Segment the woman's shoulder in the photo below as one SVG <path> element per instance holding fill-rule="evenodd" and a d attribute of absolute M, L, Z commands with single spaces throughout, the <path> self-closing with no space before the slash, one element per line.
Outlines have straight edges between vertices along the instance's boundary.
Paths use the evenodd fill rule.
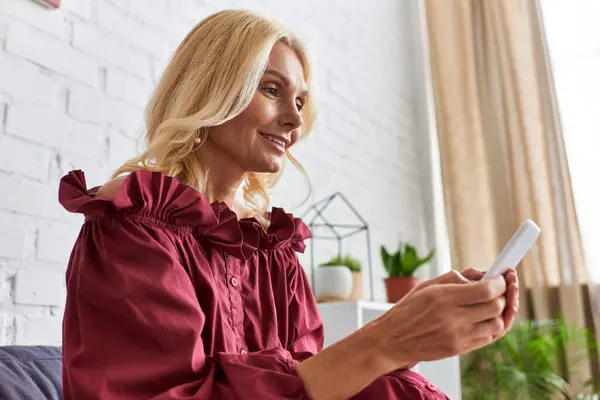
<path fill-rule="evenodd" d="M 119 176 L 110 180 L 103 185 L 98 188 L 95 195 L 98 197 L 102 197 L 110 199 L 114 199 L 116 197 L 125 181 L 128 176 Z"/>
<path fill-rule="evenodd" d="M 161 221 L 168 224 L 183 225 L 217 224 L 217 220 L 211 204 L 200 192 L 188 186 L 182 184 L 174 178 L 155 171 L 141 170 L 133 172 L 128 175 L 114 178 L 100 186 L 88 188 L 84 172 L 80 170 L 70 172 L 62 178 L 59 187 L 59 202 L 69 212 L 82 214 L 87 217 L 118 213 L 138 214 Z"/>
<path fill-rule="evenodd" d="M 87 188 L 84 171 L 75 170 L 63 177 L 59 187 L 59 201 L 68 212 L 83 214 L 87 218 L 95 218 L 108 215 L 138 215 L 145 221 L 170 227 L 184 227 L 197 235 L 215 239 L 215 243 L 221 241 L 231 247 L 238 247 L 242 243 L 245 257 L 258 249 L 273 249 L 291 247 L 298 251 L 305 251 L 304 241 L 311 236 L 309 228 L 298 218 L 275 206 L 267 216 L 269 222 L 267 230 L 263 228 L 256 218 L 243 218 L 238 221 L 238 215 L 224 203 L 216 202 L 212 203 L 199 191 L 159 172 L 144 170 L 135 171 L 126 176 L 117 177 L 98 187 Z"/>

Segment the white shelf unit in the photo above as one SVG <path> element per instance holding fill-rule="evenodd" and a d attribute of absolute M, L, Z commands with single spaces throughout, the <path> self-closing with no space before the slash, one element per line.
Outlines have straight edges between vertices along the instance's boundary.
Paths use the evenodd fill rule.
<path fill-rule="evenodd" d="M 371 321 L 377 318 L 394 306 L 390 303 L 362 301 L 345 302 L 317 303 L 324 326 L 324 346 L 327 347 L 346 337 Z M 461 400 L 460 381 L 460 373 L 458 357 L 454 357 L 431 362 L 422 362 L 412 369 L 421 374 L 445 393 L 453 400 Z"/>
<path fill-rule="evenodd" d="M 393 304 L 387 303 L 363 301 L 356 301 L 352 302 L 342 302 L 318 303 L 318 307 L 325 327 L 325 347 L 326 347 L 344 338 L 359 328 L 373 320 L 391 308 Z"/>

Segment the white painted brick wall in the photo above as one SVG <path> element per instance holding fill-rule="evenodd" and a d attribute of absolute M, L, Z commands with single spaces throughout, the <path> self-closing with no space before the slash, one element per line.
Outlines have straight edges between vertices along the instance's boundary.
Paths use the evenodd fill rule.
<path fill-rule="evenodd" d="M 3 55 L 0 59 L 0 92 L 7 94 L 28 103 L 34 103 L 44 107 L 53 107 L 56 94 L 56 82 L 51 76 L 44 74 L 24 61 L 17 59 L 13 59 Z M 7 80 L 5 77 L 11 77 Z"/>
<path fill-rule="evenodd" d="M 5 318 L 4 311 L 0 311 L 0 339 L 4 340 L 5 336 Z"/>
<path fill-rule="evenodd" d="M 92 13 L 92 0 L 63 0 L 61 4 L 62 9 L 66 10 L 85 20 L 90 20 Z"/>
<path fill-rule="evenodd" d="M 128 102 L 141 108 L 145 107 L 151 94 L 151 86 L 145 83 L 143 79 L 124 73 L 116 69 L 108 69 L 106 72 L 106 90 L 107 94 Z"/>
<path fill-rule="evenodd" d="M 155 29 L 150 28 L 138 21 L 131 18 L 125 10 L 120 9 L 111 3 L 105 2 L 100 2 L 98 6 L 97 22 L 99 27 L 104 30 L 110 32 L 120 39 L 128 41 L 131 46 L 144 51 L 158 58 L 163 59 L 167 58 L 171 54 L 172 49 L 166 38 L 165 34 Z M 134 71 L 138 73 L 141 71 Z"/>
<path fill-rule="evenodd" d="M 63 283 L 64 279 L 64 273 L 48 269 L 36 268 L 29 268 L 17 271 L 14 281 L 15 292 L 14 303 L 24 305 L 53 306 L 58 306 L 62 305 L 64 296 L 64 290 L 56 290 L 64 287 Z"/>
<path fill-rule="evenodd" d="M 98 74 L 98 65 L 94 59 L 75 49 L 65 42 L 50 36 L 40 31 L 33 27 L 15 20 L 10 22 L 5 46 L 7 51 L 25 59 L 29 60 L 33 63 L 75 79 L 91 86 L 95 86 Z M 19 1 L 31 1 L 29 0 L 16 0 Z"/>
<path fill-rule="evenodd" d="M 53 148 L 85 157 L 94 158 L 99 157 L 99 145 L 105 129 L 100 126 L 79 121 L 63 114 L 59 114 L 34 105 L 24 104 L 15 104 L 8 108 L 6 127 L 6 133 L 13 135 Z"/>
<path fill-rule="evenodd" d="M 37 258 L 43 261 L 62 263 L 63 265 L 67 262 L 74 243 L 77 237 L 79 230 L 73 227 L 54 225 L 53 226 L 39 229 L 37 248 Z"/>
<path fill-rule="evenodd" d="M 142 126 L 142 109 L 131 105 L 116 98 L 90 89 L 79 88 L 71 90 L 69 99 L 68 112 L 71 117 L 78 120 L 120 128 L 124 131 L 133 134 Z"/>
<path fill-rule="evenodd" d="M 3 306 L 5 294 L 5 286 L 6 288 L 5 282 L 6 276 L 5 265 L 4 263 L 0 263 L 0 304 L 2 304 Z M 3 315 L 3 309 L 1 312 L 0 310 L 0 315 Z M 20 238 L 23 242 L 26 238 Z M 21 257 L 21 254 L 17 254 L 17 256 Z M 22 242 L 19 246 L 23 246 Z M 3 253 L 3 257 L 7 257 L 4 255 Z M 0 338 L 2 338 L 2 335 L 0 335 Z M 9 258 L 11 254 L 9 254 Z"/>
<path fill-rule="evenodd" d="M 0 196 L 0 209 L 9 210 L 13 212 L 45 218 L 52 220 L 61 220 L 65 214 L 61 206 L 57 204 L 56 184 L 50 185 L 33 181 L 15 174 L 6 174 L 5 170 L 0 177 L 0 188 L 2 188 L 2 193 Z"/>
<path fill-rule="evenodd" d="M 12 137 L 8 136 L 0 138 L 0 170 L 11 172 L 35 179 L 41 181 L 45 181 L 48 174 L 48 170 L 50 154 L 50 150 L 39 146 L 36 146 L 21 139 Z M 27 160 L 27 162 L 22 161 Z"/>
<path fill-rule="evenodd" d="M 46 9 L 30 0 L 0 0 L 0 275 L 5 287 L 0 292 L 0 344 L 59 344 L 64 296 L 64 275 L 66 263 L 82 219 L 66 213 L 57 203 L 58 180 L 71 169 L 85 169 L 89 185 L 103 184 L 112 170 L 135 152 L 137 135 L 143 125 L 142 110 L 168 57 L 195 23 L 221 8 L 251 8 L 282 21 L 306 40 L 314 62 L 320 116 L 314 134 L 295 151 L 313 180 L 313 202 L 336 191 L 342 191 L 371 225 L 373 260 L 376 270 L 376 299 L 384 299 L 378 245 L 394 246 L 402 238 L 422 245 L 428 220 L 424 213 L 422 190 L 423 174 L 421 157 L 427 157 L 427 140 L 418 109 L 417 61 L 416 1 L 364 0 L 288 2 L 273 0 L 64 0 L 60 10 Z M 274 194 L 274 204 L 290 207 L 298 204 L 305 191 L 302 177 L 290 167 Z M 346 249 L 352 248 L 356 256 L 366 261 L 363 236 L 344 243 Z M 332 248 L 318 244 L 320 262 Z M 344 212 L 333 208 L 333 217 L 344 218 Z M 309 258 L 302 256 L 307 268 Z"/>
<path fill-rule="evenodd" d="M 117 67 L 146 79 L 150 75 L 149 58 L 140 52 L 133 49 L 129 45 L 123 44 L 123 40 L 109 35 L 98 27 L 81 22 L 76 22 L 73 26 L 73 46 L 78 49 L 82 50 L 97 56 L 100 61 Z"/>
<path fill-rule="evenodd" d="M 68 22 L 61 13 L 49 13 L 43 8 L 31 1 L 0 0 L 0 9 L 19 20 L 30 23 L 43 32 L 55 37 L 60 40 L 66 40 L 68 37 Z"/>
<path fill-rule="evenodd" d="M 31 315 L 27 316 L 16 316 L 15 342 L 21 345 L 40 345 L 40 343 L 47 345 L 60 345 L 62 342 L 62 317 L 58 316 L 38 316 Z"/>
<path fill-rule="evenodd" d="M 0 224 L 0 258 L 19 259 L 24 258 L 27 241 L 27 230 L 25 226 L 13 224 Z M 4 277 L 0 273 L 0 285 L 1 286 Z M 0 287 L 0 299 L 2 298 L 2 288 Z"/>

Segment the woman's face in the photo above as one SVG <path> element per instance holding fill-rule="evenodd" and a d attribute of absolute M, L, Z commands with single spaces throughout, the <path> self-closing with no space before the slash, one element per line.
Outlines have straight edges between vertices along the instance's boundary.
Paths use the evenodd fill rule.
<path fill-rule="evenodd" d="M 220 150 L 221 154 L 237 164 L 246 172 L 274 173 L 281 169 L 287 149 L 296 143 L 301 133 L 302 123 L 301 111 L 307 99 L 308 94 L 302 64 L 293 50 L 283 43 L 277 43 L 271 51 L 267 70 L 260 82 L 259 87 L 250 104 L 241 114 L 229 121 L 212 129 L 208 140 Z"/>

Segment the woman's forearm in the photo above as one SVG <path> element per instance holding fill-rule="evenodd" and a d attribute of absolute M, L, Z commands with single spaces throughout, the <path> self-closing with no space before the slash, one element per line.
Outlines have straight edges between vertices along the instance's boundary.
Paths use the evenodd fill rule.
<path fill-rule="evenodd" d="M 381 342 L 378 323 L 368 325 L 346 338 L 327 348 L 320 353 L 308 359 L 297 366 L 298 375 L 304 382 L 306 390 L 314 400 L 328 400 L 347 399 L 358 393 L 378 377 L 397 369 L 404 365 L 410 364 L 408 360 L 403 361 L 399 360 L 390 361 L 385 354 L 384 343 Z"/>

